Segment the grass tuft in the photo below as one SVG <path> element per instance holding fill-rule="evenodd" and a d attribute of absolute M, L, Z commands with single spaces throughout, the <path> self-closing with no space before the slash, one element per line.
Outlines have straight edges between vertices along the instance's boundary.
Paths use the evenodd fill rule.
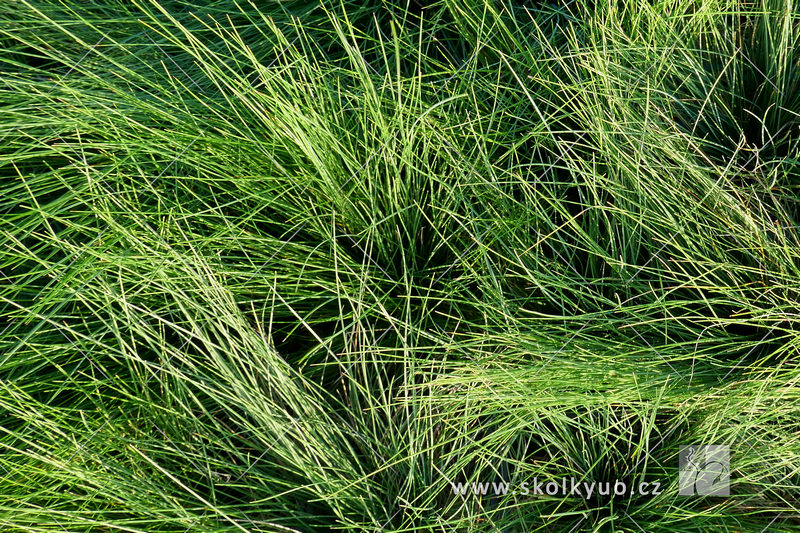
<path fill-rule="evenodd" d="M 199 531 L 631 531 L 799 531 L 798 308 L 800 301 L 800 212 L 797 200 L 800 123 L 800 10 L 791 0 L 540 3 L 501 1 L 248 2 L 16 0 L 0 6 L 0 172 L 2 176 L 0 272 L 0 527 L 4 531 L 114 531 L 157 533 Z M 730 497 L 679 496 L 681 445 L 729 445 Z M 540 495 L 512 490 L 563 478 L 604 484 L 658 482 L 657 494 Z M 509 483 L 509 493 L 457 492 L 458 483 Z"/>

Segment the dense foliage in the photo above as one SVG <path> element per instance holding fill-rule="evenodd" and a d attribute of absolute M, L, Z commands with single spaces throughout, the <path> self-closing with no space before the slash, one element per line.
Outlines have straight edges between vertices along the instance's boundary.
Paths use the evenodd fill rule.
<path fill-rule="evenodd" d="M 757 532 L 800 531 L 800 371 L 798 367 L 800 288 L 800 7 L 795 2 L 706 0 L 509 2 L 504 0 L 255 2 L 167 0 L 13 0 L 0 3 L 0 273 L 0 531 L 169 531 L 496 531 Z M 572 497 L 455 494 L 453 482 L 520 482 L 557 477 L 663 483 L 658 495 Z M 678 496 L 678 451 L 685 444 L 730 445 L 730 497 Z"/>

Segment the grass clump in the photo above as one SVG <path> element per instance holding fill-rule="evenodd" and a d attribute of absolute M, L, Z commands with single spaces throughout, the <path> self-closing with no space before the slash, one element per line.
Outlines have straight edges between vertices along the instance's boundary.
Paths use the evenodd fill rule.
<path fill-rule="evenodd" d="M 800 250 L 796 193 L 798 170 L 798 7 L 789 1 L 453 2 L 279 2 L 99 1 L 80 4 L 25 0 L 0 6 L 0 99 L 6 119 L 0 126 L 0 213 L 0 521 L 3 531 L 686 531 L 796 531 L 800 529 L 797 365 Z M 730 496 L 680 496 L 678 449 L 689 444 L 730 446 Z M 519 488 L 562 478 L 601 483 L 658 483 L 657 493 L 570 495 L 523 493 Z M 508 493 L 458 492 L 457 483 L 508 483 Z"/>

